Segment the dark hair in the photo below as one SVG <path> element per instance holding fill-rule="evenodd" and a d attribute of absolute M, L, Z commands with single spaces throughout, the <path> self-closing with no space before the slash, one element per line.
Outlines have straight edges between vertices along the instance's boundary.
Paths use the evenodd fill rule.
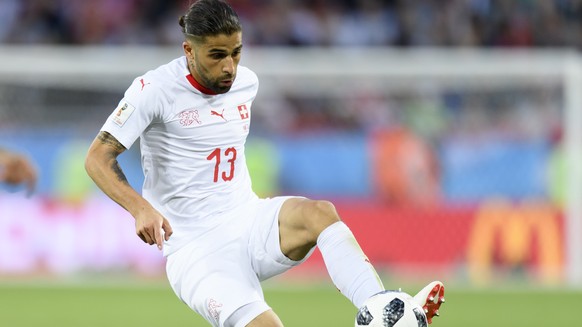
<path fill-rule="evenodd" d="M 229 35 L 242 30 L 238 15 L 226 2 L 218 0 L 198 0 L 191 5 L 186 14 L 180 17 L 179 23 L 186 38 L 190 38 L 198 41 L 208 36 L 215 36 L 221 34 Z"/>

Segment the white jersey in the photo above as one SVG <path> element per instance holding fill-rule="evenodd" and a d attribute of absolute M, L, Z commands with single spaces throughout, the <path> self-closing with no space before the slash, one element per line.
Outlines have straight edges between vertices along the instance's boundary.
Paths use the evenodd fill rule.
<path fill-rule="evenodd" d="M 238 66 L 237 76 L 229 92 L 216 95 L 196 82 L 188 70 L 186 58 L 181 57 L 135 79 L 114 111 L 101 129 L 111 134 L 124 146 L 129 149 L 139 136 L 144 180 L 142 195 L 169 220 L 174 232 L 170 240 L 164 244 L 164 254 L 168 255 L 216 225 L 221 214 L 232 212 L 237 206 L 258 198 L 253 192 L 244 154 L 246 138 L 249 132 L 252 104 L 258 89 L 258 77 L 246 67 Z"/>

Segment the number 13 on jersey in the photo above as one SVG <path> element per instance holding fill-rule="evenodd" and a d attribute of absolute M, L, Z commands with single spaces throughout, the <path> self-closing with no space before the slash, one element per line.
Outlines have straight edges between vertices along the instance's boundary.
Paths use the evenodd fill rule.
<path fill-rule="evenodd" d="M 229 181 L 233 179 L 234 175 L 235 167 L 235 163 L 237 156 L 237 152 L 234 147 L 230 147 L 224 150 L 224 157 L 230 165 L 229 166 L 229 172 L 227 175 L 226 171 L 223 171 L 220 177 L 221 177 L 223 181 Z M 216 183 L 219 179 L 219 175 L 220 171 L 219 170 L 222 159 L 222 151 L 220 148 L 216 148 L 208 155 L 207 160 L 211 161 L 215 161 L 214 170 L 214 174 L 213 181 Z"/>

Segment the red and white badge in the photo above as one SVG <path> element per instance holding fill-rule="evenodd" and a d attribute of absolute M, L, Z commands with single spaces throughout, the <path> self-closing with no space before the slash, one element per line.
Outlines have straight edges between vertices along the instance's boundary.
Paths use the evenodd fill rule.
<path fill-rule="evenodd" d="M 245 104 L 237 106 L 241 119 L 248 119 L 249 117 L 249 112 L 246 105 Z"/>

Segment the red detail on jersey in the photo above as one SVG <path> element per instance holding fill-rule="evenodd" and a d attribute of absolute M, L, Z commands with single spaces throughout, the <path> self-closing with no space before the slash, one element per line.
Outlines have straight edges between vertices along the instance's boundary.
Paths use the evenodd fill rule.
<path fill-rule="evenodd" d="M 144 88 L 146 85 L 152 84 L 148 82 L 146 83 L 145 83 L 143 78 L 139 80 L 141 81 L 140 82 L 142 86 L 141 89 L 142 92 Z"/>
<path fill-rule="evenodd" d="M 221 117 L 224 121 L 227 121 L 223 115 L 224 113 L 224 108 L 221 113 L 216 112 L 218 111 L 211 110 L 211 115 L 213 115 Z"/>
<path fill-rule="evenodd" d="M 246 106 L 245 104 L 237 106 L 241 119 L 248 119 L 249 117 L 249 111 Z"/>
<path fill-rule="evenodd" d="M 180 120 L 180 124 L 183 126 L 190 126 L 193 122 L 197 122 L 200 126 L 201 122 L 199 119 L 199 114 L 198 110 L 185 110 L 181 112 L 180 112 L 179 116 Z"/>
<path fill-rule="evenodd" d="M 227 162 L 230 163 L 229 172 L 228 176 L 223 170 L 221 177 L 223 181 L 230 181 L 233 179 L 235 170 L 235 164 L 237 157 L 237 152 L 235 147 L 229 147 L 224 152 L 224 156 L 228 158 Z M 221 157 L 221 148 L 216 148 L 207 156 L 207 160 L 211 161 L 213 160 L 215 161 L 213 178 L 213 182 L 217 183 L 219 178 L 219 170 L 221 162 L 222 162 Z"/>
<path fill-rule="evenodd" d="M 212 161 L 214 158 L 215 162 L 216 160 L 214 168 L 213 180 L 216 184 L 218 182 L 219 170 L 221 159 L 221 155 L 220 157 L 221 152 L 220 148 L 217 148 L 211 152 L 207 157 L 207 161 L 208 160 Z"/>
<path fill-rule="evenodd" d="M 191 74 L 188 74 L 186 77 L 190 84 L 199 91 L 205 94 L 210 95 L 217 95 L 217 93 L 206 87 L 202 85 L 197 81 L 195 79 Z"/>
<path fill-rule="evenodd" d="M 228 176 L 225 171 L 222 174 L 222 179 L 225 181 L 230 181 L 234 178 L 235 163 L 237 156 L 237 152 L 235 148 L 231 147 L 231 148 L 226 149 L 225 153 L 224 151 L 225 157 L 230 157 L 228 161 L 226 162 L 230 163 L 230 170 Z"/>

